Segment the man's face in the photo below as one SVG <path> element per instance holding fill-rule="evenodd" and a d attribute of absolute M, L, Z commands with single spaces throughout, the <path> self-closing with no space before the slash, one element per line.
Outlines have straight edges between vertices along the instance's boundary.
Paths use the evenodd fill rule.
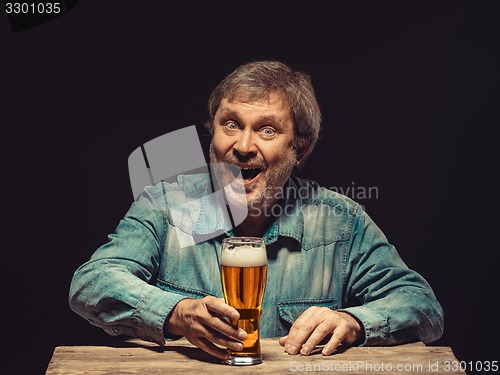
<path fill-rule="evenodd" d="M 236 100 L 230 103 L 226 98 L 222 100 L 214 119 L 214 130 L 212 142 L 210 148 L 210 158 L 212 163 L 227 163 L 235 165 L 240 169 L 243 179 L 234 179 L 238 174 L 238 170 L 233 170 L 221 164 L 218 169 L 217 177 L 221 186 L 231 186 L 225 190 L 234 203 L 247 204 L 250 210 L 257 208 L 264 204 L 272 204 L 290 175 L 296 163 L 296 154 L 292 147 L 294 136 L 293 122 L 285 101 L 277 94 L 271 94 L 268 100 L 249 102 Z M 246 194 L 246 202 L 242 202 L 242 196 L 243 187 Z"/>

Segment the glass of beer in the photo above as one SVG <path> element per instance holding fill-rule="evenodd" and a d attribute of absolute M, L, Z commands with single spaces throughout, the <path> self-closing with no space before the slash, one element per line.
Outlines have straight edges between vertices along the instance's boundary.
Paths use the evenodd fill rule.
<path fill-rule="evenodd" d="M 259 332 L 261 308 L 266 282 L 267 270 L 267 257 L 265 244 L 262 238 L 254 237 L 234 237 L 223 239 L 221 261 L 221 273 L 224 298 L 227 304 L 238 310 L 241 319 L 232 323 L 247 332 L 247 338 L 243 343 L 244 347 L 242 351 L 233 351 L 228 349 L 230 356 L 226 363 L 233 365 L 254 365 L 262 362 L 262 357 Z"/>

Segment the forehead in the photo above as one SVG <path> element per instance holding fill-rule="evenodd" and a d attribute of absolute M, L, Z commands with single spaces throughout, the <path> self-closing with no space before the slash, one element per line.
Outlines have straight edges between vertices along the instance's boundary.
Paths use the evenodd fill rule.
<path fill-rule="evenodd" d="M 291 114 L 290 107 L 287 100 L 279 93 L 273 92 L 266 96 L 261 98 L 252 98 L 242 95 L 237 96 L 233 98 L 228 98 L 226 97 L 221 100 L 217 113 L 222 114 L 233 111 L 251 114 L 257 111 L 263 113 L 268 113 L 280 116 L 284 119 L 291 119 Z"/>

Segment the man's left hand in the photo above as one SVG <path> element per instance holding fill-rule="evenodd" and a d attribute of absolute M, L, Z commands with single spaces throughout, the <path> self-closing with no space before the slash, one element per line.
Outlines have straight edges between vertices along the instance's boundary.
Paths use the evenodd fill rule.
<path fill-rule="evenodd" d="M 340 344 L 351 345 L 363 336 L 364 332 L 362 327 L 358 320 L 348 313 L 335 311 L 325 307 L 318 307 L 314 306 L 309 308 L 295 321 L 290 330 L 288 335 L 280 338 L 279 342 L 289 354 L 294 354 L 309 355 L 314 348 L 326 337 L 331 334 L 331 338 L 322 350 L 322 355 L 329 355 L 335 351 Z"/>

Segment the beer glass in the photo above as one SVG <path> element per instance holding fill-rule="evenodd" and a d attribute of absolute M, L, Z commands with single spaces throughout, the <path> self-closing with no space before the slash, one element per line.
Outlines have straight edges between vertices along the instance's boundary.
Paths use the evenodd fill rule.
<path fill-rule="evenodd" d="M 261 307 L 265 288 L 267 271 L 267 258 L 265 244 L 262 238 L 254 237 L 234 237 L 222 239 L 221 271 L 222 285 L 225 302 L 240 312 L 240 319 L 233 323 L 247 332 L 247 338 L 243 343 L 244 347 L 242 351 L 233 351 L 228 349 L 230 356 L 226 363 L 233 365 L 254 365 L 262 362 L 259 330 Z"/>

